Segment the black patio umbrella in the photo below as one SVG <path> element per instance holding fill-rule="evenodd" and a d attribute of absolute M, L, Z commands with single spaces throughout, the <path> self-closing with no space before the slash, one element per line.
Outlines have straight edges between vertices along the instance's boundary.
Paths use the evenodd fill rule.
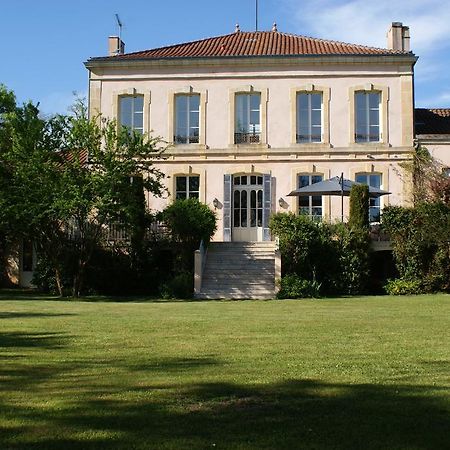
<path fill-rule="evenodd" d="M 305 196 L 318 195 L 341 196 L 341 219 L 343 222 L 343 196 L 350 196 L 351 187 L 356 184 L 362 184 L 351 180 L 343 178 L 343 174 L 339 178 L 338 176 L 299 188 L 289 193 L 288 196 Z M 391 193 L 375 187 L 369 186 L 369 197 L 373 198 L 377 198 L 381 196 L 390 194 Z"/>

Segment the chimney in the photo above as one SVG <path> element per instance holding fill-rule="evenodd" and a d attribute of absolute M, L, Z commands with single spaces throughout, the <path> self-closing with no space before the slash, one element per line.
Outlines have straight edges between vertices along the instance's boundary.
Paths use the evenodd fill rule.
<path fill-rule="evenodd" d="M 108 38 L 109 56 L 115 56 L 120 54 L 124 54 L 125 49 L 125 45 L 121 39 L 117 36 L 111 36 Z"/>
<path fill-rule="evenodd" d="M 410 34 L 409 27 L 405 26 L 400 22 L 392 22 L 391 28 L 389 30 L 387 34 L 387 47 L 392 50 L 399 51 L 410 52 Z"/>

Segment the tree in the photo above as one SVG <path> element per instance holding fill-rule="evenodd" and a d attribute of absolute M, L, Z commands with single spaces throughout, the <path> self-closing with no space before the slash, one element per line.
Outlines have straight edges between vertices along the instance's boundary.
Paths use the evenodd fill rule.
<path fill-rule="evenodd" d="M 16 101 L 14 93 L 8 90 L 4 85 L 0 84 L 0 209 L 2 204 L 3 192 L 8 183 L 4 182 L 8 179 L 8 174 L 6 166 L 2 162 L 2 153 L 7 146 L 10 140 L 9 135 L 9 128 L 4 124 L 6 116 L 14 111 L 16 107 Z M 6 272 L 7 260 L 8 236 L 8 223 L 2 223 L 0 220 L 0 286 L 5 285 L 8 281 L 8 277 Z"/>
<path fill-rule="evenodd" d="M 117 224 L 136 235 L 136 220 L 141 221 L 143 212 L 137 214 L 136 185 L 130 180 L 137 180 L 141 190 L 145 189 L 156 196 L 162 195 L 164 188 L 162 184 L 163 174 L 153 166 L 154 160 L 160 158 L 164 148 L 159 139 L 140 135 L 124 128 L 119 129 L 114 121 L 87 117 L 87 110 L 83 101 L 77 99 L 71 116 L 57 116 L 48 120 L 40 119 L 38 108 L 29 103 L 17 109 L 6 120 L 6 126 L 11 130 L 9 142 L 2 153 L 2 161 L 9 174 L 9 180 L 2 179 L 6 195 L 2 198 L 0 206 L 0 223 L 8 222 L 14 227 L 16 235 L 33 238 L 41 259 L 50 265 L 55 274 L 58 291 L 63 294 L 62 271 L 66 272 L 71 280 L 73 296 L 79 296 L 82 291 L 86 268 L 95 247 L 101 243 L 109 224 Z M 142 200 L 139 207 L 142 212 Z"/>
<path fill-rule="evenodd" d="M 412 191 L 414 206 L 424 202 L 433 203 L 438 201 L 450 206 L 450 179 L 444 170 L 445 166 L 438 160 L 431 156 L 431 155 L 426 147 L 419 145 L 416 149 L 410 162 L 403 163 L 402 166 L 410 176 L 412 180 Z"/>
<path fill-rule="evenodd" d="M 369 186 L 361 184 L 354 184 L 351 189 L 350 194 L 350 215 L 348 224 L 350 228 L 353 228 L 368 231 L 369 225 Z"/>

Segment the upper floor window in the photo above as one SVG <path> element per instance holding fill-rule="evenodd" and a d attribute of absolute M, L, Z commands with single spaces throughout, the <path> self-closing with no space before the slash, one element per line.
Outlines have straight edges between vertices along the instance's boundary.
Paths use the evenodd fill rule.
<path fill-rule="evenodd" d="M 323 211 L 322 210 L 322 195 L 312 195 L 310 196 L 299 196 L 299 213 L 307 215 L 313 218 L 321 219 Z M 323 176 L 319 174 L 299 174 L 298 177 L 298 188 L 301 188 L 319 182 L 323 181 Z"/>
<path fill-rule="evenodd" d="M 322 142 L 322 111 L 323 97 L 322 93 L 314 93 L 298 92 L 296 99 L 296 143 L 307 143 Z"/>
<path fill-rule="evenodd" d="M 381 142 L 380 123 L 380 114 L 381 92 L 373 91 L 357 91 L 355 94 L 355 142 L 363 143 L 366 142 Z"/>
<path fill-rule="evenodd" d="M 235 101 L 235 123 L 234 144 L 240 144 L 244 143 L 251 144 L 261 142 L 261 93 L 243 94 L 236 94 Z"/>
<path fill-rule="evenodd" d="M 197 175 L 191 175 L 187 176 L 176 176 L 175 183 L 175 187 L 176 191 L 175 196 L 176 199 L 199 198 L 200 177 Z"/>
<path fill-rule="evenodd" d="M 175 123 L 174 144 L 182 144 L 199 143 L 200 104 L 200 94 L 184 95 L 180 94 L 175 96 Z"/>
<path fill-rule="evenodd" d="M 119 96 L 119 125 L 124 126 L 141 134 L 143 134 L 143 113 L 144 95 L 128 96 Z"/>
<path fill-rule="evenodd" d="M 369 186 L 377 188 L 381 188 L 382 181 L 382 177 L 380 173 L 357 173 L 355 179 L 356 182 L 366 184 Z M 369 218 L 370 222 L 379 222 L 380 220 L 381 205 L 380 198 L 369 198 Z"/>

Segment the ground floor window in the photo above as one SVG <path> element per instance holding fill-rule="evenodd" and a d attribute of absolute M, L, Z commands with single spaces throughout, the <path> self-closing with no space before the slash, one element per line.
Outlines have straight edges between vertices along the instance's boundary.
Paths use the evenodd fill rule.
<path fill-rule="evenodd" d="M 199 198 L 199 187 L 200 177 L 197 175 L 190 175 L 188 176 L 176 176 L 175 184 L 176 188 L 176 199 Z"/>
<path fill-rule="evenodd" d="M 355 181 L 359 183 L 367 184 L 369 186 L 377 188 L 381 188 L 382 182 L 382 177 L 380 173 L 357 173 L 356 176 Z M 380 220 L 381 205 L 380 198 L 369 198 L 369 218 L 370 222 L 379 222 Z"/>
<path fill-rule="evenodd" d="M 310 196 L 302 196 L 298 197 L 298 209 L 300 214 L 303 214 L 319 220 L 322 218 L 323 211 L 322 204 L 322 196 L 318 195 L 314 195 Z M 320 174 L 298 174 L 298 188 L 301 188 L 319 182 L 323 181 L 323 176 Z"/>

